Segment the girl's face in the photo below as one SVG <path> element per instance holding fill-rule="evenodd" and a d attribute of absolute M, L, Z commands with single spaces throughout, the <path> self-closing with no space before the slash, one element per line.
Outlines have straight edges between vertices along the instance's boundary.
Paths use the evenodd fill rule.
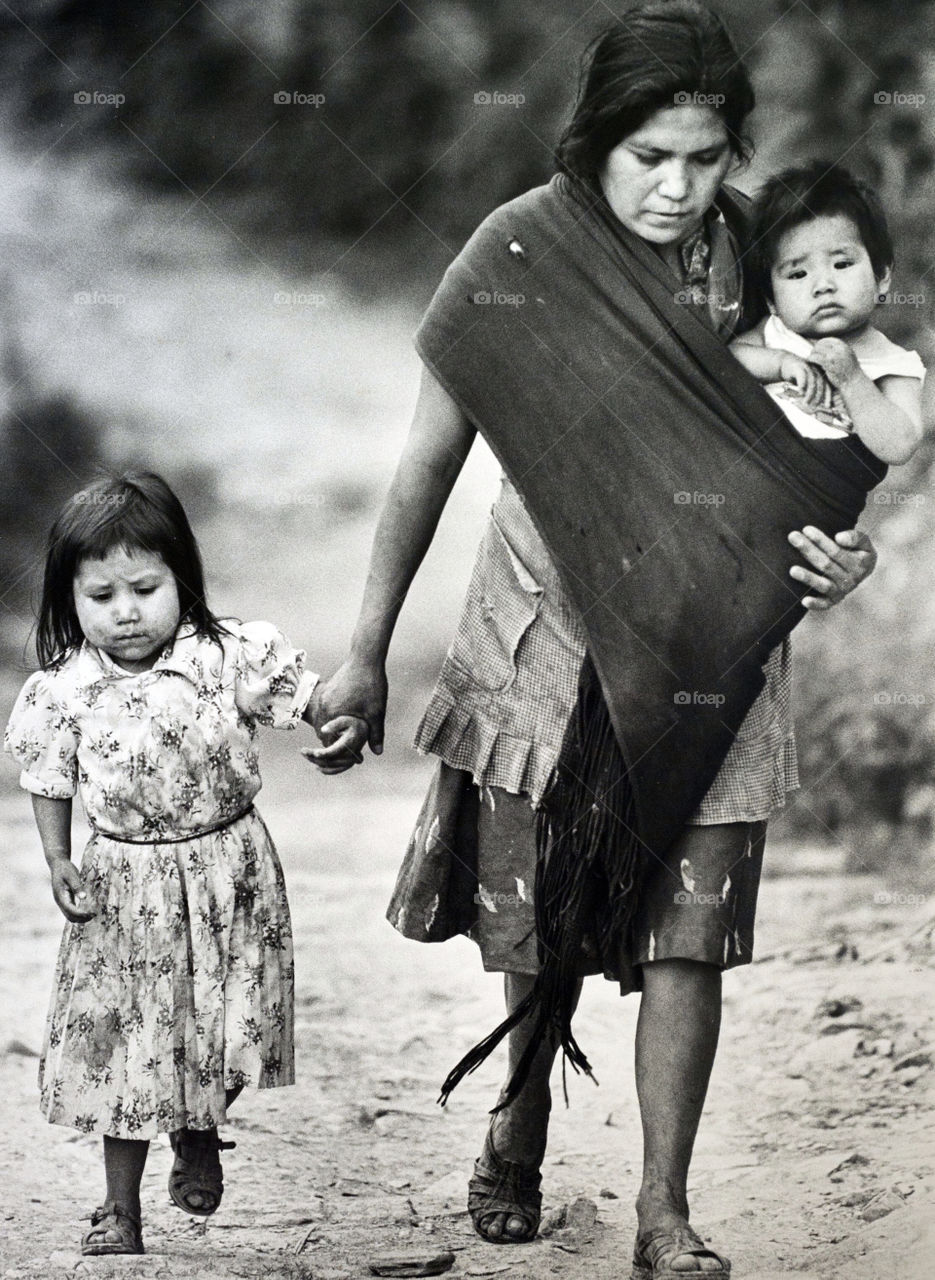
<path fill-rule="evenodd" d="M 657 110 L 643 125 L 621 141 L 606 157 L 600 176 L 603 191 L 614 213 L 628 229 L 654 245 L 675 245 L 688 237 L 698 226 L 713 201 L 731 165 L 732 157 L 726 125 L 713 106 L 691 104 Z"/>
<path fill-rule="evenodd" d="M 161 649 L 174 635 L 180 619 L 180 606 L 175 576 L 156 552 L 116 547 L 102 559 L 85 559 L 80 562 L 73 583 L 74 602 L 81 631 L 89 642 L 107 653 L 121 668 L 134 673 L 151 669 Z"/>
<path fill-rule="evenodd" d="M 808 338 L 857 336 L 868 326 L 880 295 L 890 287 L 890 271 L 877 279 L 857 226 L 846 214 L 820 216 L 793 228 L 779 238 L 771 274 L 774 309 L 787 328 Z"/>

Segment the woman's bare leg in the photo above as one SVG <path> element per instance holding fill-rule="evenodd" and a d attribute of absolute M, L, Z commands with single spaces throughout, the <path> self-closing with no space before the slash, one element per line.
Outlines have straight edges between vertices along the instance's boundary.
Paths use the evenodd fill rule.
<path fill-rule="evenodd" d="M 497 1153 L 501 1158 L 538 1168 L 545 1155 L 551 1099 L 549 1080 L 557 1049 L 556 1043 L 544 1041 L 534 1059 L 527 1081 L 516 1099 L 493 1117 L 492 1140 Z M 505 997 L 508 1012 L 512 1012 L 533 988 L 534 976 L 522 974 L 505 974 Z M 528 1226 L 521 1218 L 497 1214 L 485 1221 L 485 1232 L 490 1236 L 523 1236 Z M 509 1063 L 507 1080 L 511 1076 L 528 1042 L 532 1029 L 532 1019 L 526 1019 L 514 1029 L 509 1038 Z"/>
<path fill-rule="evenodd" d="M 643 991 L 636 1038 L 636 1078 L 644 1141 L 643 1179 L 637 1202 L 640 1232 L 682 1224 L 688 1220 L 687 1177 L 693 1148 L 718 1043 L 721 1008 L 721 972 L 716 966 L 688 960 L 668 960 L 643 964 Z M 717 1268 L 714 1260 L 681 1255 L 670 1263 L 673 1269 L 700 1272 Z"/>

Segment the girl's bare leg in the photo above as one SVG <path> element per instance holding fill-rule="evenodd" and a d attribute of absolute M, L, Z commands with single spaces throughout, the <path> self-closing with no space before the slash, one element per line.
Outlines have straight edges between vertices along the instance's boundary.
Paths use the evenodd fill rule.
<path fill-rule="evenodd" d="M 140 1184 L 148 1152 L 149 1142 L 144 1140 L 128 1140 L 105 1136 L 103 1140 L 107 1200 L 115 1202 L 131 1214 L 140 1217 Z M 109 1231 L 108 1238 L 113 1236 L 113 1242 L 119 1241 L 119 1235 Z"/>
<path fill-rule="evenodd" d="M 717 1047 L 721 1009 L 721 971 L 712 965 L 686 960 L 668 960 L 643 965 L 643 991 L 636 1038 L 636 1077 L 644 1140 L 643 1181 L 636 1204 L 640 1231 L 679 1225 L 688 1220 L 687 1179 L 692 1152 Z M 689 1274 L 717 1268 L 714 1260 L 681 1255 L 668 1265 Z"/>
<path fill-rule="evenodd" d="M 200 1143 L 209 1143 L 217 1140 L 217 1128 L 212 1128 L 207 1130 L 198 1130 L 184 1129 L 179 1132 L 184 1133 L 186 1143 L 196 1146 Z M 193 1189 L 185 1195 L 187 1202 L 193 1207 L 198 1208 L 204 1204 L 205 1199 L 199 1191 Z M 226 1090 L 226 1108 L 229 1108 L 242 1092 L 243 1086 L 237 1086 Z M 213 1201 L 213 1195 L 208 1201 Z"/>
<path fill-rule="evenodd" d="M 107 1200 L 115 1202 L 137 1217 L 141 1217 L 140 1185 L 148 1153 L 149 1142 L 144 1140 L 128 1140 L 105 1136 L 103 1140 Z M 227 1091 L 225 1104 L 229 1107 L 243 1090 L 238 1087 Z M 112 1233 L 115 1242 L 119 1237 Z M 192 1134 L 198 1131 L 185 1131 Z"/>

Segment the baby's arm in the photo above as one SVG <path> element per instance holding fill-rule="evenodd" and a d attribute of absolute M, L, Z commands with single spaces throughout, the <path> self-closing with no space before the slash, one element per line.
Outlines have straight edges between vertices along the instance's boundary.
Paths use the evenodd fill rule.
<path fill-rule="evenodd" d="M 916 378 L 888 374 L 876 383 L 862 370 L 851 347 L 843 339 L 828 337 L 814 343 L 810 359 L 820 366 L 837 389 L 853 422 L 855 432 L 869 449 L 882 461 L 889 464 L 902 464 L 910 459 L 922 441 L 921 384 Z"/>
<path fill-rule="evenodd" d="M 828 406 L 830 399 L 830 387 L 821 370 L 800 357 L 784 351 L 766 347 L 757 328 L 735 339 L 729 344 L 732 355 L 759 381 L 765 384 L 786 381 L 796 386 L 805 407 L 815 409 Z"/>
<path fill-rule="evenodd" d="M 96 913 L 82 885 L 80 873 L 71 860 L 71 830 L 72 800 L 53 798 L 32 794 L 33 811 L 50 873 L 54 900 L 61 911 L 70 922 L 80 923 L 92 918 Z"/>

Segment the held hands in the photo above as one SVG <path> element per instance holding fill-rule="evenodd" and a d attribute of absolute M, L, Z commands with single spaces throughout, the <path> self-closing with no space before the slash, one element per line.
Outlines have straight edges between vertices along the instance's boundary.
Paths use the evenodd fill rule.
<path fill-rule="evenodd" d="M 303 755 L 322 772 L 329 774 L 341 773 L 362 761 L 361 749 L 367 741 L 375 755 L 383 752 L 383 726 L 387 695 L 387 682 L 382 665 L 359 663 L 349 658 L 331 678 L 316 687 L 304 717 L 313 725 L 324 746 L 303 751 Z"/>
<path fill-rule="evenodd" d="M 877 563 L 877 553 L 868 535 L 857 529 L 837 533 L 833 541 L 815 527 L 807 526 L 801 531 L 794 531 L 788 535 L 788 540 L 817 573 L 800 565 L 793 565 L 788 572 L 793 578 L 808 585 L 817 594 L 804 596 L 802 605 L 809 611 L 824 611 L 838 603 L 872 572 Z"/>
<path fill-rule="evenodd" d="M 80 872 L 70 859 L 60 856 L 50 863 L 50 872 L 53 896 L 56 904 L 66 919 L 73 923 L 82 923 L 95 916 L 96 910 L 91 904 L 87 893 L 83 887 Z"/>
<path fill-rule="evenodd" d="M 356 716 L 344 715 L 333 718 L 322 725 L 317 731 L 324 746 L 319 748 L 302 749 L 302 754 L 323 773 L 330 775 L 344 772 L 355 764 L 363 763 L 361 749 L 368 739 L 368 727 L 366 721 Z"/>
<path fill-rule="evenodd" d="M 329 679 L 318 686 L 311 708 L 313 725 L 321 737 L 327 722 L 337 717 L 352 716 L 363 720 L 368 728 L 366 738 L 373 753 L 379 755 L 383 750 L 384 728 L 388 689 L 384 666 L 380 663 L 348 658 Z"/>

